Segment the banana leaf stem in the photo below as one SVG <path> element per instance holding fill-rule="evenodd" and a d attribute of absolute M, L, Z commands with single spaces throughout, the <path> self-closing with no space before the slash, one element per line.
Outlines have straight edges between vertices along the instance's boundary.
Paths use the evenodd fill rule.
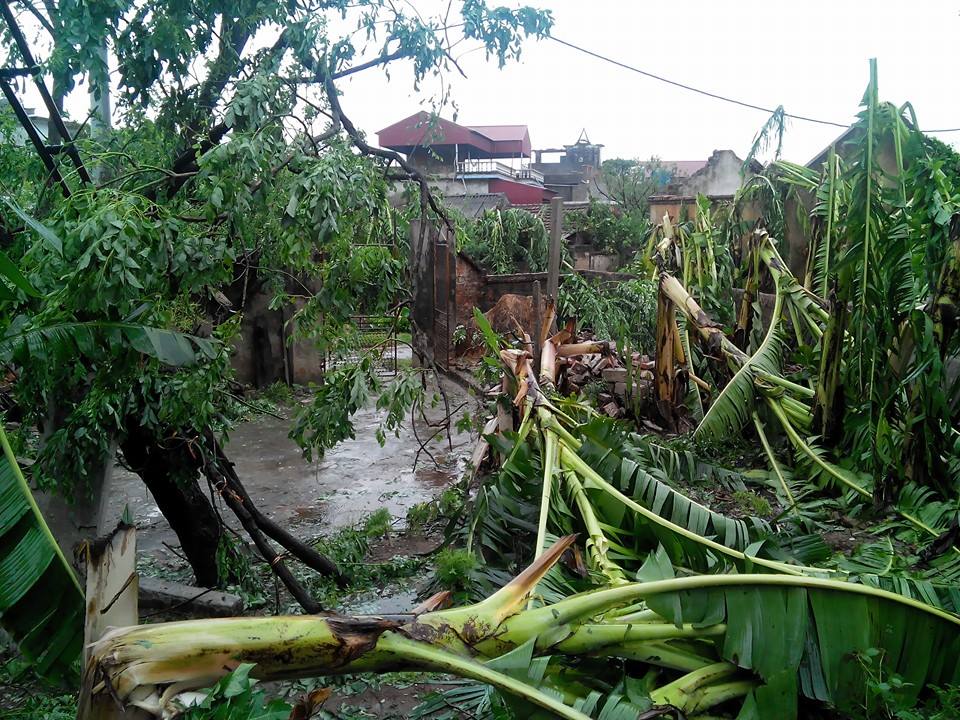
<path fill-rule="evenodd" d="M 492 685 L 500 690 L 507 692 L 547 710 L 566 720 L 590 720 L 589 716 L 569 707 L 551 695 L 540 691 L 530 685 L 487 667 L 475 661 L 416 642 L 393 633 L 383 635 L 378 643 L 376 650 L 395 655 L 406 660 L 416 661 L 437 671 L 448 672 Z"/>
<path fill-rule="evenodd" d="M 507 459 L 507 463 L 512 462 L 519 449 L 524 443 L 533 425 L 533 421 L 531 416 L 532 410 L 532 405 L 527 404 L 524 410 L 524 412 L 518 432 L 517 440 Z"/>
<path fill-rule="evenodd" d="M 622 569 L 608 557 L 607 552 L 609 544 L 592 506 L 584 490 L 575 473 L 567 470 L 565 477 L 574 499 L 580 511 L 582 519 L 589 535 L 588 546 L 589 557 L 596 570 L 603 574 L 611 584 L 616 584 L 627 582 Z"/>
<path fill-rule="evenodd" d="M 792 587 L 858 594 L 878 598 L 908 606 L 960 627 L 960 617 L 914 599 L 867 585 L 806 576 L 778 574 L 719 574 L 676 578 L 642 583 L 636 583 L 584 593 L 564 599 L 550 606 L 529 611 L 520 618 L 507 620 L 506 634 L 515 632 L 526 639 L 550 627 L 596 615 L 611 607 L 621 606 L 666 593 L 672 593 L 710 588 L 736 587 L 745 584 L 781 587 Z"/>
<path fill-rule="evenodd" d="M 623 644 L 684 638 L 700 639 L 722 637 L 726 632 L 726 624 L 719 624 L 707 627 L 696 627 L 690 623 L 678 627 L 673 623 L 662 622 L 657 624 L 647 623 L 635 624 L 623 623 L 611 624 L 601 623 L 580 625 L 570 636 L 550 648 L 568 654 L 583 654 L 595 651 L 601 648 Z"/>
<path fill-rule="evenodd" d="M 534 557 L 535 560 L 543 553 L 546 535 L 554 476 L 556 472 L 557 459 L 557 436 L 549 430 L 544 430 L 543 473 L 541 499 L 538 528 Z"/>
<path fill-rule="evenodd" d="M 872 500 L 872 492 L 847 477 L 841 469 L 823 459 L 802 439 L 788 419 L 787 415 L 776 400 L 768 397 L 768 403 L 773 411 L 780 421 L 788 437 L 798 450 L 806 455 L 823 470 L 842 484 L 855 492 L 865 499 Z M 895 509 L 898 515 L 918 529 L 934 537 L 939 537 L 941 533 L 911 514 Z M 960 549 L 955 546 L 951 546 L 952 551 L 960 556 Z"/>
<path fill-rule="evenodd" d="M 703 537 L 656 514 L 625 495 L 610 484 L 570 449 L 561 443 L 561 464 L 579 475 L 590 485 L 611 495 L 648 520 L 669 530 L 689 540 L 732 558 L 742 563 L 750 562 L 780 572 L 796 575 L 803 575 L 804 568 L 762 558 L 754 557 L 748 558 L 744 553 Z"/>
<path fill-rule="evenodd" d="M 562 439 L 569 445 L 577 449 L 582 445 L 581 441 L 562 425 L 555 415 L 542 406 L 537 408 L 538 418 L 542 428 L 549 429 Z"/>
<path fill-rule="evenodd" d="M 789 504 L 788 510 L 792 510 L 796 513 L 796 501 L 786 482 L 785 478 L 764 431 L 763 426 L 756 412 L 752 412 L 752 416 L 756 431 L 766 454 L 776 475 L 781 488 L 785 494 Z"/>
<path fill-rule="evenodd" d="M 775 374 L 760 372 L 757 375 L 770 384 L 780 385 L 779 386 L 792 391 L 803 397 L 812 398 L 815 396 L 815 391 L 812 389 L 794 382 Z"/>
<path fill-rule="evenodd" d="M 691 710 L 688 704 L 702 689 L 720 680 L 725 680 L 738 672 L 740 668 L 728 662 L 718 662 L 691 672 L 666 685 L 651 692 L 650 697 L 653 702 L 658 705 L 670 705 L 685 711 Z"/>
<path fill-rule="evenodd" d="M 699 669 L 708 665 L 715 661 L 715 652 L 708 655 L 697 653 L 694 649 L 679 646 L 673 641 L 647 641 L 635 643 L 623 643 L 619 645 L 604 647 L 588 655 L 598 657 L 612 657 L 637 661 L 660 667 L 687 672 Z M 704 651 L 710 652 L 705 646 Z"/>

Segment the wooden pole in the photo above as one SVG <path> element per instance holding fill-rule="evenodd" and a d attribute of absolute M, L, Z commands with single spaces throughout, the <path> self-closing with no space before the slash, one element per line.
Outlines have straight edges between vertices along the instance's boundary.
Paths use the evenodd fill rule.
<path fill-rule="evenodd" d="M 558 296 L 559 277 L 561 254 L 563 211 L 563 200 L 559 197 L 553 197 L 551 201 L 551 217 L 550 242 L 548 260 L 547 297 L 556 303 Z M 551 325 L 551 333 L 556 333 L 556 325 L 555 320 Z"/>
<path fill-rule="evenodd" d="M 542 312 L 541 285 L 539 279 L 533 282 L 533 293 L 532 297 L 533 313 L 533 323 L 532 334 L 534 346 L 533 349 L 533 358 L 535 373 L 539 376 L 540 368 L 541 342 Z"/>
<path fill-rule="evenodd" d="M 429 366 L 433 361 L 433 351 L 431 340 L 433 332 L 434 300 L 434 251 L 436 228 L 432 223 L 422 223 L 418 218 L 410 222 L 410 266 L 412 302 L 411 307 L 412 342 L 415 366 Z"/>

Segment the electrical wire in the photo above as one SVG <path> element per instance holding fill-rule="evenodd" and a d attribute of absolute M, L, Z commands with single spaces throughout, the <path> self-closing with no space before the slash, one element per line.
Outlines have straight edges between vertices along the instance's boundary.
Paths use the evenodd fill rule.
<path fill-rule="evenodd" d="M 678 88 L 742 107 L 772 114 L 775 110 L 718 94 L 679 82 L 636 67 L 614 59 L 551 35 L 550 39 L 562 45 L 584 54 L 619 67 Z M 850 123 L 842 123 L 784 112 L 784 116 L 796 120 L 846 129 L 850 127 Z M 949 128 L 945 129 L 922 130 L 926 133 L 943 133 L 960 132 L 960 128 Z"/>

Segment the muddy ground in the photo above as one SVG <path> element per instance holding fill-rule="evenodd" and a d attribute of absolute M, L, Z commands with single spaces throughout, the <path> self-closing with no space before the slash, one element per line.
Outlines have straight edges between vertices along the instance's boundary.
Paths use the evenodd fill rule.
<path fill-rule="evenodd" d="M 461 475 L 472 449 L 474 438 L 451 427 L 451 438 L 426 442 L 426 449 L 420 453 L 421 441 L 426 441 L 434 430 L 419 418 L 415 429 L 409 421 L 400 430 L 398 436 L 388 435 L 383 446 L 376 441 L 375 432 L 385 415 L 371 405 L 354 415 L 355 439 L 344 441 L 312 463 L 305 460 L 296 444 L 288 437 L 294 408 L 281 406 L 277 412 L 283 419 L 261 414 L 231 431 L 226 451 L 251 497 L 265 514 L 305 539 L 320 536 L 354 524 L 378 509 L 385 507 L 401 523 L 410 507 L 431 499 Z M 144 552 L 165 556 L 166 545 L 176 546 L 177 538 L 164 519 L 149 492 L 137 476 L 118 465 L 105 493 L 110 499 L 106 515 L 119 518 L 125 505 L 129 507 L 138 529 L 138 547 Z M 473 409 L 474 401 L 460 386 L 445 380 L 444 386 L 452 409 L 464 405 L 454 421 L 468 408 Z M 437 423 L 446 414 L 442 403 L 425 411 L 428 422 Z M 239 529 L 239 524 L 226 513 L 225 519 Z M 294 402 L 309 402 L 309 397 L 302 394 Z"/>

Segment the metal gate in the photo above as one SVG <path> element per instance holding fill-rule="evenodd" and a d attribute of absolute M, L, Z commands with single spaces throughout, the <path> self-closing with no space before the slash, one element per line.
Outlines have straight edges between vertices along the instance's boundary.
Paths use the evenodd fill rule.
<path fill-rule="evenodd" d="M 393 315 L 375 316 L 362 315 L 351 316 L 350 320 L 357 335 L 355 346 L 336 352 L 326 351 L 323 361 L 323 370 L 325 371 L 339 366 L 356 363 L 364 356 L 368 356 L 372 359 L 374 370 L 379 377 L 392 377 L 398 373 L 398 352 L 396 331 L 397 323 L 397 313 Z"/>
<path fill-rule="evenodd" d="M 445 371 L 449 369 L 450 354 L 452 342 L 452 334 L 456 321 L 456 255 L 455 238 L 444 228 L 435 234 L 433 258 L 433 336 L 432 340 L 434 359 L 438 367 Z"/>

